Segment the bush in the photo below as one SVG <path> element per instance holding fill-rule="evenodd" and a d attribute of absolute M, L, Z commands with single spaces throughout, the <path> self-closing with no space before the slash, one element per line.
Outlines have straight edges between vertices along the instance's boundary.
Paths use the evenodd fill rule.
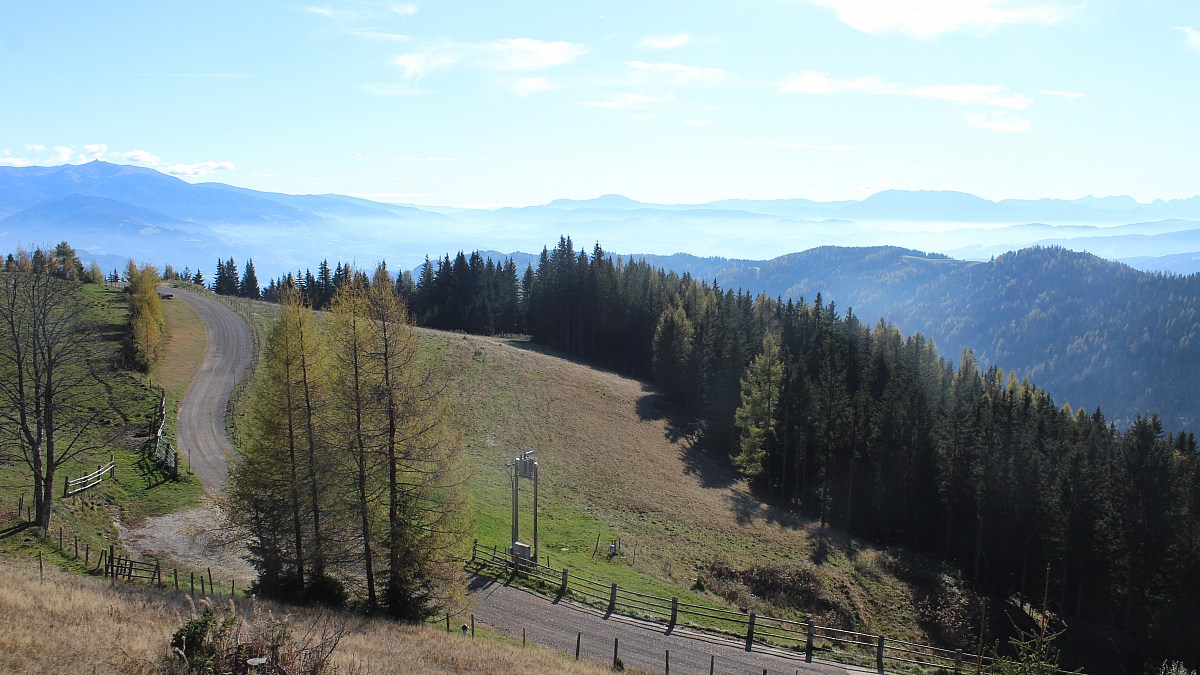
<path fill-rule="evenodd" d="M 295 640 L 289 619 L 276 619 L 271 612 L 262 612 L 256 603 L 248 616 L 239 616 L 232 600 L 225 610 L 216 611 L 206 599 L 199 615 L 193 610 L 192 615 L 172 636 L 170 654 L 164 658 L 162 672 L 170 674 L 215 673 L 275 675 L 302 673 L 316 675 L 327 671 L 334 650 L 346 631 L 344 625 L 334 625 L 330 620 L 318 621 L 318 628 L 308 631 L 302 640 Z"/>

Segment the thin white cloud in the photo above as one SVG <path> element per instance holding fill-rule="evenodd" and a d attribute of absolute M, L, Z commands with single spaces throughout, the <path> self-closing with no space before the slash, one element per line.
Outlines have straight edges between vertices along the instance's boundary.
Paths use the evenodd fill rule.
<path fill-rule="evenodd" d="M 304 8 L 304 11 L 314 14 L 331 18 L 335 18 L 338 14 L 334 8 L 330 6 L 309 6 Z"/>
<path fill-rule="evenodd" d="M 746 141 L 744 145 L 784 149 L 807 150 L 830 152 L 854 152 L 858 149 L 856 147 L 844 145 L 818 144 L 774 141 Z"/>
<path fill-rule="evenodd" d="M 967 105 L 978 105 L 1022 110 L 1032 104 L 1033 99 L 1026 95 L 1018 93 L 1006 93 L 1003 87 L 996 85 L 963 84 L 951 85 L 925 85 L 915 86 L 890 82 L 871 76 L 848 79 L 835 79 L 825 73 L 809 71 L 796 75 L 783 82 L 778 88 L 778 92 L 823 95 L 844 92 L 851 92 L 878 95 L 893 95 L 951 102 Z"/>
<path fill-rule="evenodd" d="M 551 90 L 555 88 L 554 84 L 544 77 L 522 77 L 511 82 L 508 87 L 511 92 L 518 95 L 526 96 Z"/>
<path fill-rule="evenodd" d="M 1058 90 L 1041 90 L 1038 94 L 1049 96 L 1070 99 L 1076 99 L 1084 97 L 1084 93 L 1076 91 Z"/>
<path fill-rule="evenodd" d="M 920 39 L 929 39 L 945 33 L 964 31 L 987 34 L 1005 26 L 1021 24 L 1048 26 L 1067 20 L 1083 10 L 1083 4 L 1066 4 L 1054 1 L 1020 0 L 857 0 L 807 0 L 812 4 L 831 8 L 842 22 L 859 31 L 870 34 L 897 33 Z"/>
<path fill-rule="evenodd" d="M 339 21 L 357 21 L 390 15 L 411 16 L 417 13 L 419 6 L 413 2 L 400 2 L 373 0 L 350 0 L 336 4 L 312 5 L 303 7 L 303 11 L 312 14 Z"/>
<path fill-rule="evenodd" d="M 57 146 L 50 148 L 42 144 L 30 144 L 25 146 L 28 151 L 43 155 L 39 157 L 13 157 L 11 150 L 5 150 L 0 158 L 0 165 L 9 166 L 50 166 L 66 164 L 80 164 L 96 160 L 111 160 L 155 169 L 172 175 L 195 178 L 219 171 L 232 170 L 237 167 L 230 161 L 206 161 L 193 164 L 168 162 L 151 152 L 141 149 L 127 151 L 111 150 L 105 143 L 84 144 L 78 151 L 75 146 Z"/>
<path fill-rule="evenodd" d="M 126 161 L 138 164 L 142 164 L 150 166 L 161 166 L 165 163 L 159 157 L 148 151 L 139 149 L 120 154 L 120 158 Z"/>
<path fill-rule="evenodd" d="M 193 164 L 187 164 L 179 163 L 168 166 L 163 169 L 164 172 L 178 177 L 195 178 L 202 177 L 215 172 L 227 170 L 233 170 L 237 168 L 232 162 L 224 161 L 206 161 Z"/>
<path fill-rule="evenodd" d="M 680 33 L 680 34 L 668 36 L 654 36 L 643 38 L 638 44 L 643 47 L 661 50 L 672 49 L 686 46 L 692 42 L 691 36 L 686 33 Z"/>
<path fill-rule="evenodd" d="M 689 126 L 709 126 L 712 122 L 711 120 L 703 119 L 687 119 L 682 121 L 683 124 Z"/>
<path fill-rule="evenodd" d="M 966 112 L 966 120 L 969 127 L 1002 133 L 1019 133 L 1029 131 L 1032 126 L 1032 121 L 1004 111 L 990 111 L 986 112 Z"/>
<path fill-rule="evenodd" d="M 657 96 L 638 93 L 624 93 L 614 95 L 606 99 L 583 101 L 582 104 L 589 107 L 614 110 L 642 109 L 654 105 L 673 102 L 675 99 L 674 95 L 665 95 Z"/>
<path fill-rule="evenodd" d="M 1192 27 L 1178 26 L 1173 28 L 1181 32 L 1186 38 L 1188 46 L 1194 52 L 1200 53 L 1200 31 Z"/>
<path fill-rule="evenodd" d="M 87 144 L 83 146 L 83 151 L 78 156 L 78 161 L 85 162 L 104 158 L 108 150 L 108 146 L 104 144 Z"/>
<path fill-rule="evenodd" d="M 581 44 L 564 41 L 545 41 L 527 38 L 506 38 L 482 44 L 486 65 L 495 69 L 509 71 L 531 71 L 545 69 L 569 63 L 587 52 L 587 47 Z"/>
<path fill-rule="evenodd" d="M 641 61 L 626 61 L 625 64 L 633 73 L 647 75 L 663 84 L 674 86 L 684 86 L 689 85 L 712 86 L 720 83 L 726 77 L 726 71 L 719 68 L 690 66 L 672 63 L 653 63 Z"/>
<path fill-rule="evenodd" d="M 410 81 L 419 79 L 435 70 L 451 66 L 461 61 L 461 56 L 447 51 L 427 51 L 403 54 L 393 58 L 393 64 L 401 68 L 403 79 Z"/>

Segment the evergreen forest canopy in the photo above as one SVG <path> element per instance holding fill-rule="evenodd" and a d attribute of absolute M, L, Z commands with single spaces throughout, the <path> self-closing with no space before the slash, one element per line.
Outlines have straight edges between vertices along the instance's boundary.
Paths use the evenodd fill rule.
<path fill-rule="evenodd" d="M 907 546 L 956 563 L 981 592 L 1032 597 L 1047 564 L 1054 571 L 1051 592 L 1054 610 L 1087 623 L 1109 625 L 1126 632 L 1141 657 L 1181 657 L 1200 636 L 1200 460 L 1193 433 L 1167 431 L 1157 415 L 1139 416 L 1121 430 L 1100 411 L 1058 405 L 1044 390 L 995 366 L 983 367 L 967 349 L 952 363 L 919 333 L 906 336 L 885 320 L 867 324 L 818 295 L 810 302 L 757 297 L 656 268 L 643 260 L 616 261 L 597 244 L 590 254 L 564 237 L 519 276 L 512 260 L 495 262 L 476 253 L 424 264 L 416 280 L 407 272 L 388 279 L 420 325 L 488 334 L 526 331 L 535 341 L 658 384 L 670 401 L 704 421 L 701 444 L 726 456 L 766 495 L 822 522 L 885 544 Z M 321 263 L 318 273 L 273 280 L 264 295 L 270 300 L 292 286 L 310 307 L 325 308 L 341 287 L 367 281 L 349 265 Z"/>

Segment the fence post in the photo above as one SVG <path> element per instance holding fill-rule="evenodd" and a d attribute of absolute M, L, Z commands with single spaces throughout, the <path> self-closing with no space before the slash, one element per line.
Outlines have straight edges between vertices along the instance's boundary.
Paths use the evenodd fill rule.
<path fill-rule="evenodd" d="M 116 571 L 114 558 L 115 552 L 115 546 L 112 544 L 110 544 L 108 555 L 108 563 L 106 569 L 112 573 L 105 576 L 115 576 Z"/>
<path fill-rule="evenodd" d="M 67 498 L 69 495 L 69 475 L 64 475 L 64 487 L 63 498 Z"/>
<path fill-rule="evenodd" d="M 811 663 L 813 659 L 814 628 L 814 624 L 811 618 L 807 622 L 805 660 L 806 663 Z"/>
<path fill-rule="evenodd" d="M 471 562 L 474 563 L 476 559 L 476 555 L 478 544 L 478 540 L 477 538 L 473 540 L 472 555 Z"/>
<path fill-rule="evenodd" d="M 677 622 L 678 608 L 678 597 L 672 597 L 671 602 L 671 616 L 667 632 L 671 632 L 675 627 Z"/>
<path fill-rule="evenodd" d="M 670 653 L 669 649 L 665 651 L 665 675 L 670 675 Z"/>
<path fill-rule="evenodd" d="M 110 471 L 109 469 L 110 478 L 115 479 L 115 453 L 110 453 Z"/>
<path fill-rule="evenodd" d="M 164 586 L 161 574 L 161 561 L 156 561 L 155 574 L 156 579 L 157 577 L 158 586 L 160 589 Z"/>
<path fill-rule="evenodd" d="M 575 650 L 575 660 L 579 661 L 580 654 L 581 636 L 581 632 L 577 632 L 577 638 Z"/>
<path fill-rule="evenodd" d="M 607 611 L 610 614 L 615 611 L 617 592 L 618 586 L 614 581 L 611 585 L 609 602 L 608 606 Z"/>
<path fill-rule="evenodd" d="M 955 675 L 959 675 L 961 665 L 962 657 L 962 648 L 956 650 L 954 664 L 954 671 Z"/>
<path fill-rule="evenodd" d="M 562 571 L 562 578 L 561 587 L 559 593 L 560 596 L 565 596 L 567 592 L 568 588 L 568 569 L 564 567 Z"/>
<path fill-rule="evenodd" d="M 877 672 L 882 675 L 884 672 L 884 651 L 885 639 L 883 635 L 879 635 L 878 638 L 876 661 Z"/>
<path fill-rule="evenodd" d="M 470 616 L 470 630 L 471 638 L 475 638 L 475 618 L 472 613 Z"/>
<path fill-rule="evenodd" d="M 619 638 L 615 637 L 614 638 L 613 666 L 614 671 L 618 668 L 618 663 L 619 661 L 618 654 Z"/>

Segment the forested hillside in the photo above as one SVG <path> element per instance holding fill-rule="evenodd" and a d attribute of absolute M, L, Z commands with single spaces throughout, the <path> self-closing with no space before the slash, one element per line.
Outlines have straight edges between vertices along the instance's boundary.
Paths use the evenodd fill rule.
<path fill-rule="evenodd" d="M 869 321 L 886 318 L 907 333 L 921 332 L 948 355 L 969 347 L 984 366 L 999 365 L 1021 377 L 1030 377 L 1060 401 L 1091 410 L 1098 407 L 1124 427 L 1139 415 L 1158 414 L 1170 427 L 1194 430 L 1200 421 L 1200 399 L 1194 396 L 1194 383 L 1200 376 L 1200 275 L 1181 276 L 1147 273 L 1088 254 L 1057 248 L 1036 247 L 1005 254 L 989 262 L 967 262 L 895 247 L 852 248 L 823 247 L 766 261 L 646 258 L 649 262 L 717 281 L 723 286 L 785 299 L 813 299 L 817 294 Z"/>

